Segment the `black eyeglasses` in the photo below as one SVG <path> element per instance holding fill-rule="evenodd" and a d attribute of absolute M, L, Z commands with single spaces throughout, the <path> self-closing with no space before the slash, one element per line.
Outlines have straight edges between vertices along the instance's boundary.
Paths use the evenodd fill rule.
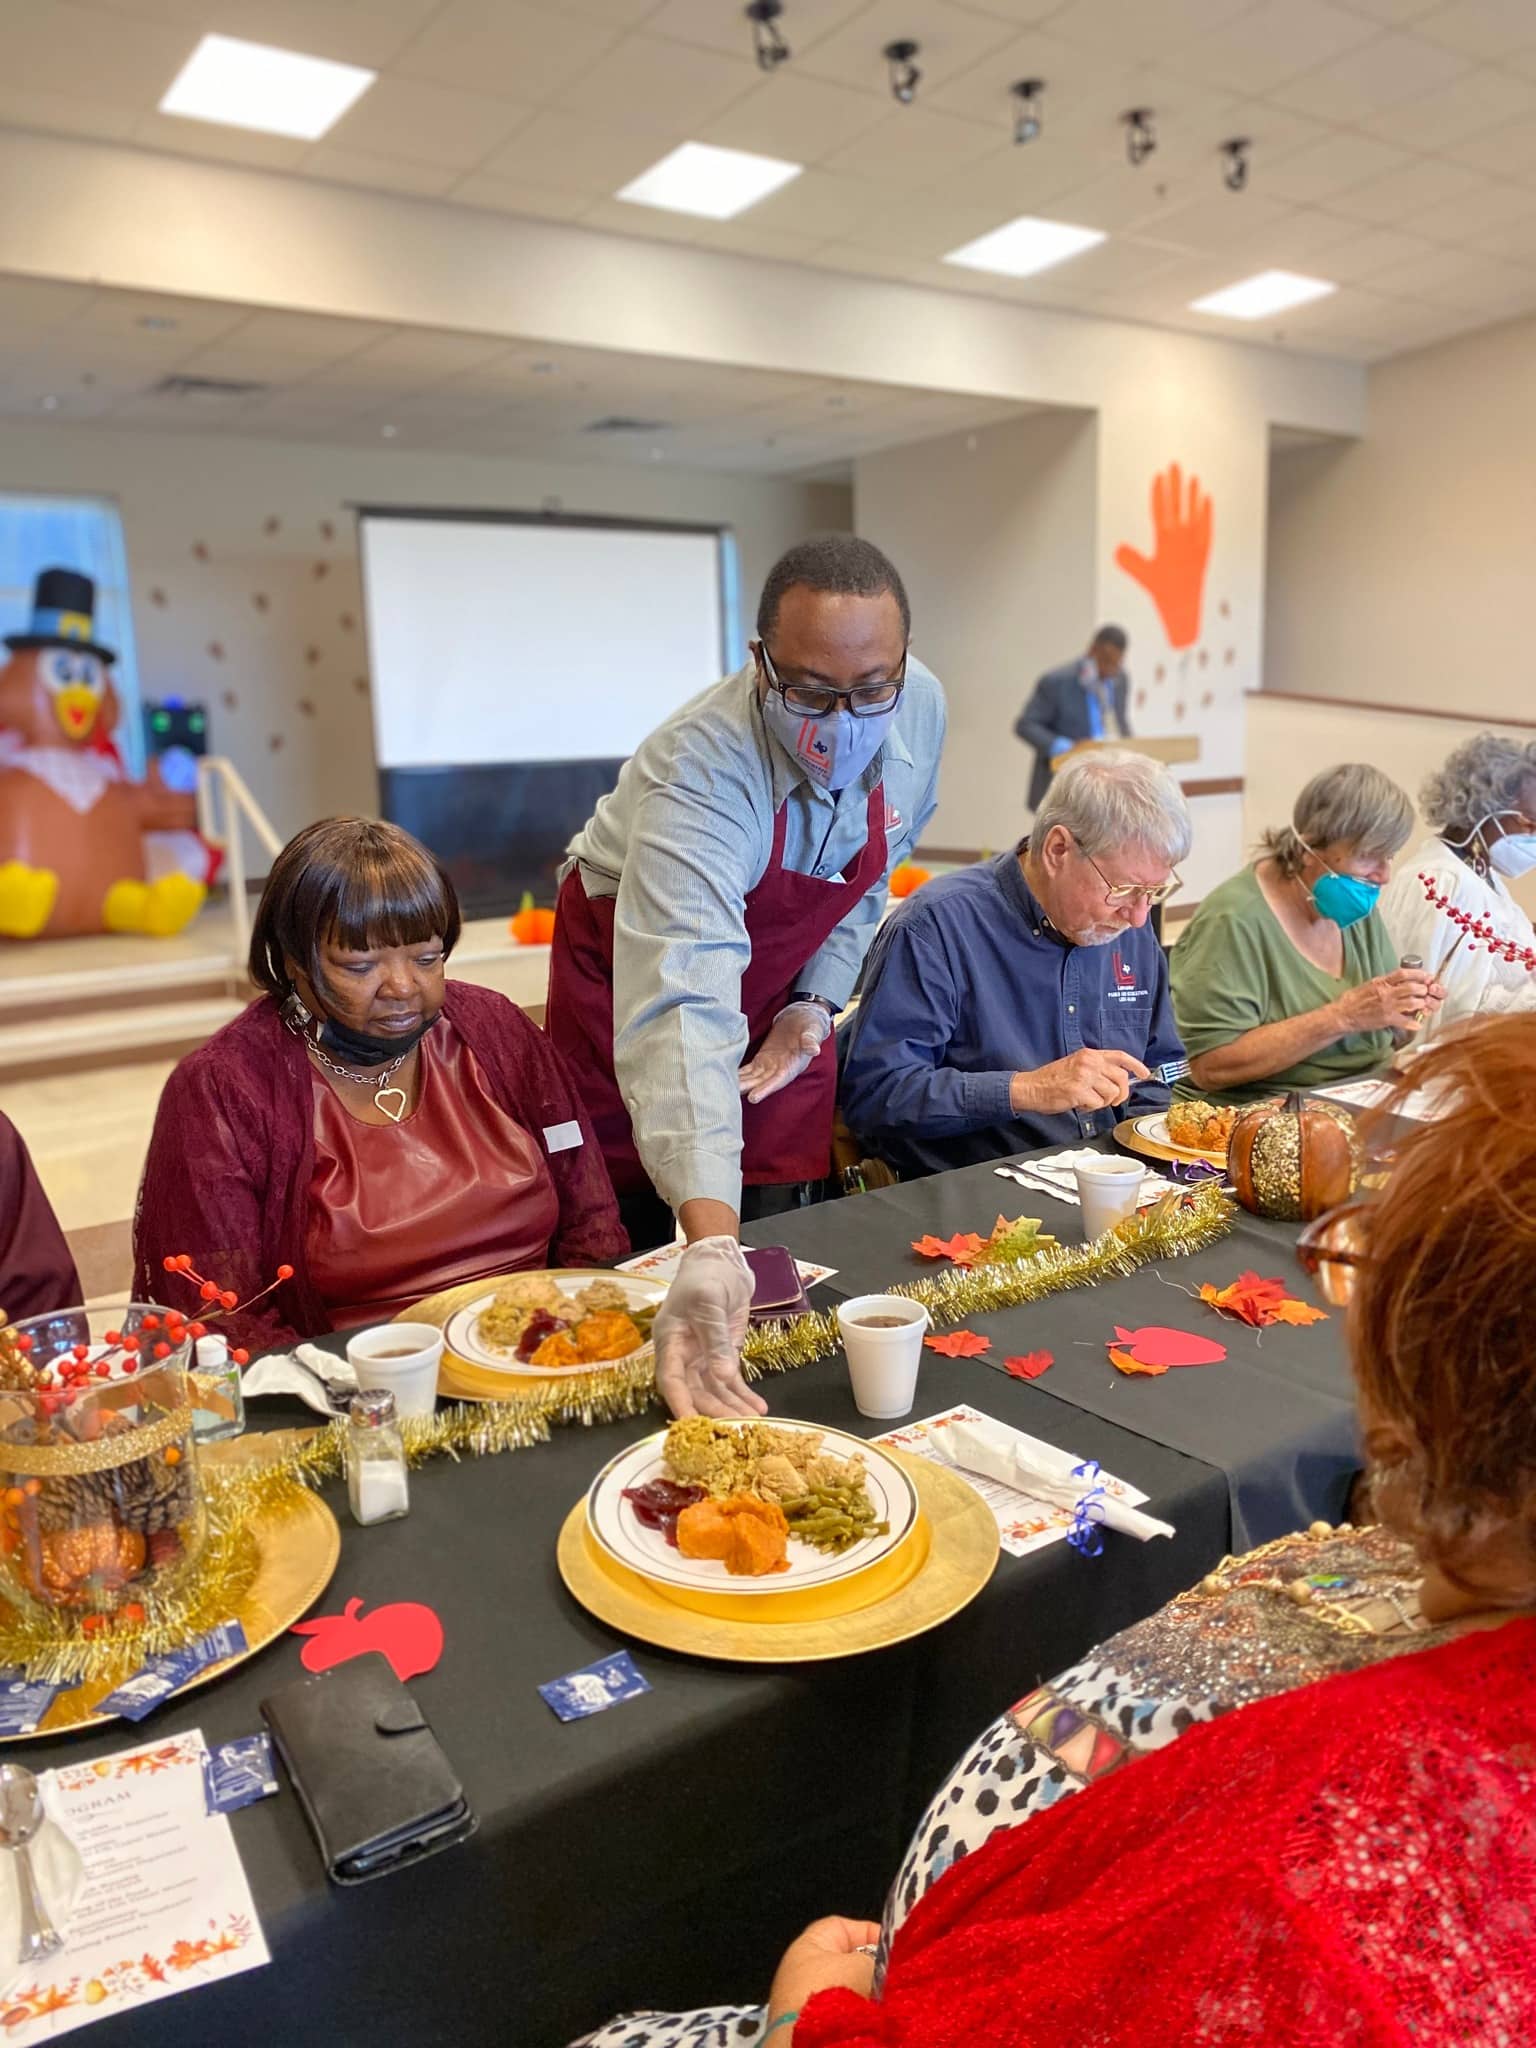
<path fill-rule="evenodd" d="M 885 680 L 842 690 L 826 685 L 786 682 L 780 680 L 765 644 L 758 649 L 769 686 L 779 693 L 788 707 L 803 716 L 819 718 L 846 708 L 855 718 L 873 716 L 889 709 L 897 702 L 904 688 L 907 656 L 905 649 L 898 674 Z"/>

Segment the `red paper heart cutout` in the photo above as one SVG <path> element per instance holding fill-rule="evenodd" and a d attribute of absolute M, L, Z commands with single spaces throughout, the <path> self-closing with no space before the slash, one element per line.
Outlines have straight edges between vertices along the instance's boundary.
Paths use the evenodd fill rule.
<path fill-rule="evenodd" d="M 1203 1365 L 1224 1360 L 1228 1355 L 1226 1346 L 1212 1339 L 1164 1326 L 1146 1326 L 1131 1332 L 1116 1325 L 1116 1341 L 1119 1347 L 1143 1364 L 1166 1367 Z"/>
<path fill-rule="evenodd" d="M 292 1632 L 308 1638 L 300 1657 L 305 1669 L 318 1673 L 370 1651 L 383 1653 L 402 1682 L 433 1669 L 441 1657 L 445 1635 L 436 1611 L 418 1602 L 392 1603 L 374 1608 L 366 1617 L 359 1618 L 363 1603 L 359 1597 L 348 1600 L 343 1614 L 325 1616 L 295 1625 Z"/>

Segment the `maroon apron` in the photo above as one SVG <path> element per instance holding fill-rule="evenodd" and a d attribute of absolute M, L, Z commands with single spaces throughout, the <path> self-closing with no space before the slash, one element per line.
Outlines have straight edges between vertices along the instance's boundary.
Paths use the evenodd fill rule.
<path fill-rule="evenodd" d="M 616 897 L 588 895 L 575 866 L 561 885 L 552 951 L 546 1031 L 571 1065 L 617 1192 L 626 1195 L 650 1189 L 613 1070 L 613 961 Z M 762 877 L 745 898 L 745 926 L 752 953 L 741 980 L 740 1003 L 748 1028 L 749 1058 L 801 982 L 803 970 L 833 931 L 884 874 L 887 853 L 883 781 L 868 796 L 866 843 L 840 883 L 793 872 L 783 866 L 788 807 L 776 813 L 771 853 Z M 830 1034 L 811 1063 L 794 1081 L 757 1105 L 742 1099 L 742 1172 L 745 1185 L 762 1186 L 821 1179 L 828 1173 L 837 1077 L 835 1045 Z"/>

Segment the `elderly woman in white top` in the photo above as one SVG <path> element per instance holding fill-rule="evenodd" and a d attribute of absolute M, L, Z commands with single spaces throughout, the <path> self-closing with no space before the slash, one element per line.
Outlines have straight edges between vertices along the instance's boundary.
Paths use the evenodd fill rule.
<path fill-rule="evenodd" d="M 1441 1009 L 1426 1022 L 1420 1041 L 1474 1015 L 1536 1008 L 1536 932 L 1506 884 L 1536 867 L 1536 742 L 1522 743 L 1484 732 L 1457 748 L 1420 792 L 1420 808 L 1435 831 L 1401 866 L 1382 897 L 1380 910 L 1400 954 L 1418 955 L 1438 974 L 1447 992 Z M 1466 931 L 1467 923 L 1483 925 L 1489 937 Z"/>

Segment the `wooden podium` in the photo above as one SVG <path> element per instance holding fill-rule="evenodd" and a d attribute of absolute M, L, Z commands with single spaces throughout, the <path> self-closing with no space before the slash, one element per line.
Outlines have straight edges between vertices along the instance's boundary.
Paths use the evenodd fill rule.
<path fill-rule="evenodd" d="M 1151 758 L 1171 767 L 1199 759 L 1201 743 L 1192 733 L 1161 737 L 1138 737 L 1087 739 L 1052 757 L 1050 767 L 1052 774 L 1088 754 L 1108 750 L 1128 751 Z"/>

